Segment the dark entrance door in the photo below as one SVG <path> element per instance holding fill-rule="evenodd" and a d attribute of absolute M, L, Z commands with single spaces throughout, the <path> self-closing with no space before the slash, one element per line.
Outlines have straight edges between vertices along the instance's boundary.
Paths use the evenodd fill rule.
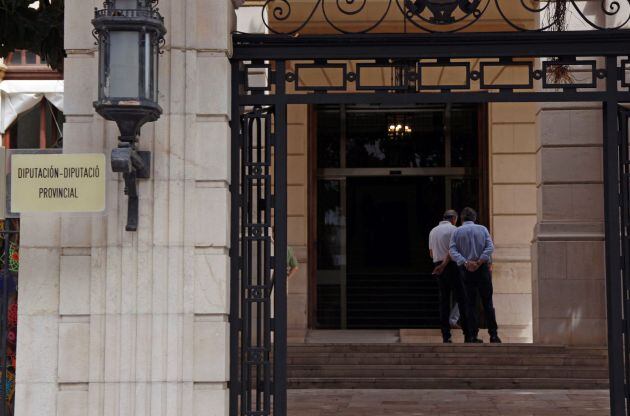
<path fill-rule="evenodd" d="M 311 236 L 317 245 L 317 270 L 315 278 L 317 286 L 315 327 L 333 329 L 439 328 L 438 292 L 428 248 L 428 233 L 440 220 L 446 208 L 460 209 L 467 205 L 478 207 L 485 198 L 481 193 L 482 177 L 486 172 L 478 155 L 483 153 L 481 108 L 476 105 L 426 105 L 404 108 L 389 107 L 325 106 L 317 108 L 317 178 L 317 236 Z"/>
<path fill-rule="evenodd" d="M 431 220 L 440 216 L 445 208 L 444 177 L 377 177 L 373 178 L 353 178 L 348 180 L 348 262 L 347 285 L 347 325 L 348 329 L 363 328 L 400 328 L 437 327 L 439 323 L 438 290 L 435 278 L 431 276 L 432 263 L 428 255 L 427 237 L 432 225 Z"/>

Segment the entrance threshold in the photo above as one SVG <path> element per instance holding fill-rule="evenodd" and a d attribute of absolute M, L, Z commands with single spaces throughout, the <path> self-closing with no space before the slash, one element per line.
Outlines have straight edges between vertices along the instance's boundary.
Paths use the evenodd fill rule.
<path fill-rule="evenodd" d="M 309 330 L 304 341 L 308 344 L 389 344 L 400 343 L 400 330 Z"/>
<path fill-rule="evenodd" d="M 442 343 L 441 333 L 439 329 L 399 329 L 391 330 L 387 329 L 385 330 L 309 330 L 306 335 L 305 340 L 305 344 L 438 344 Z M 522 326 L 515 326 L 505 327 L 499 330 L 504 343 L 517 344 L 532 344 L 531 329 L 527 324 Z M 452 329 L 452 338 L 454 343 L 464 343 L 464 338 L 462 332 L 458 329 Z M 489 343 L 489 337 L 486 331 L 482 329 L 478 335 L 485 343 Z"/>

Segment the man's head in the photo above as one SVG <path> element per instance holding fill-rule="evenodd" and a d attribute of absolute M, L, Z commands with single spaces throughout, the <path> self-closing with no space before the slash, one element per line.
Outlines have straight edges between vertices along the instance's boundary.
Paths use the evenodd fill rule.
<path fill-rule="evenodd" d="M 443 216 L 443 220 L 451 222 L 454 226 L 457 223 L 458 215 L 456 211 L 454 210 L 446 210 Z"/>
<path fill-rule="evenodd" d="M 461 214 L 462 223 L 463 222 L 469 221 L 476 222 L 477 218 L 477 214 L 475 210 L 469 207 L 465 207 L 462 211 Z"/>

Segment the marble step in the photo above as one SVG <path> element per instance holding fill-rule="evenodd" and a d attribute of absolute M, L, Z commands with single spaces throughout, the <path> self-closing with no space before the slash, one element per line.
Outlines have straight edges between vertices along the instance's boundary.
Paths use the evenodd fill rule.
<path fill-rule="evenodd" d="M 444 378 L 440 379 L 430 378 L 348 378 L 305 378 L 289 377 L 288 382 L 288 389 L 433 389 L 438 390 L 469 389 L 515 389 L 534 390 L 538 389 L 571 390 L 595 390 L 608 388 L 608 379 L 557 379 L 535 378 L 471 378 L 467 379 L 459 378 Z"/>
<path fill-rule="evenodd" d="M 492 366 L 486 365 L 363 365 L 359 366 L 349 365 L 326 365 L 322 366 L 314 365 L 291 365 L 288 369 L 288 376 L 298 378 L 312 377 L 319 378 L 368 378 L 429 377 L 438 379 L 444 378 L 537 378 L 554 379 L 558 378 L 581 379 L 606 379 L 609 371 L 605 368 L 589 368 L 569 366 L 518 366 L 496 365 Z"/>
<path fill-rule="evenodd" d="M 329 354 L 386 353 L 460 353 L 483 354 L 554 354 L 583 355 L 603 357 L 607 357 L 607 349 L 603 347 L 574 347 L 528 344 L 406 344 L 395 343 L 391 344 L 296 344 L 288 346 L 288 356 L 304 354 Z"/>
<path fill-rule="evenodd" d="M 418 353 L 368 354 L 342 354 L 290 355 L 287 361 L 289 365 L 369 365 L 377 363 L 383 365 L 429 365 L 433 364 L 446 365 L 518 365 L 541 366 L 572 366 L 605 368 L 608 364 L 607 357 L 576 356 L 557 354 L 533 355 L 502 354 L 497 355 L 466 354 L 446 353 L 442 354 L 432 353 Z"/>

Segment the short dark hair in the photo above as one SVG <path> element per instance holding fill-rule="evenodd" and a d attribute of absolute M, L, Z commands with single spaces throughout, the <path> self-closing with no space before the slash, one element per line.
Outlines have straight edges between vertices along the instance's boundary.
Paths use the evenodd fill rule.
<path fill-rule="evenodd" d="M 450 209 L 444 212 L 443 219 L 446 220 L 457 219 L 458 217 L 458 213 L 454 210 Z"/>
<path fill-rule="evenodd" d="M 477 219 L 477 215 L 476 211 L 472 208 L 468 207 L 466 207 L 461 211 L 461 216 L 462 222 L 469 221 L 475 222 Z"/>

